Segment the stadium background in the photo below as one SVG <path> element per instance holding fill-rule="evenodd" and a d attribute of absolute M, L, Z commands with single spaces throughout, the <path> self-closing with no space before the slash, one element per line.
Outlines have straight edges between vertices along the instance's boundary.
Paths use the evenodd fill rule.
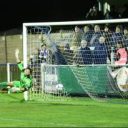
<path fill-rule="evenodd" d="M 16 62 L 14 56 L 14 52 L 16 48 L 19 48 L 21 52 L 21 59 L 23 58 L 22 55 L 22 46 L 23 48 L 22 39 L 22 23 L 27 22 L 41 22 L 64 21 L 83 20 L 87 20 L 86 15 L 91 7 L 96 6 L 99 11 L 104 15 L 107 7 L 111 10 L 114 5 L 118 10 L 121 14 L 124 10 L 123 6 L 128 4 L 128 0 L 123 1 L 119 0 L 118 1 L 114 0 L 104 0 L 78 1 L 70 1 L 70 3 L 67 1 L 52 0 L 54 1 L 48 1 L 44 3 L 41 3 L 41 1 L 34 2 L 28 3 L 30 2 L 23 3 L 25 2 L 16 3 L 3 1 L 2 4 L 3 5 L 1 9 L 0 8 L 2 18 L 0 21 L 0 61 L 1 67 L 0 65 L 0 70 L 6 72 L 6 67 L 6 65 L 3 66 L 2 64 L 10 63 L 15 64 Z M 5 75 L 0 74 L 0 81 L 5 81 L 7 76 L 5 72 Z M 13 68 L 13 65 L 11 71 L 12 72 L 17 71 L 18 74 L 18 72 L 17 68 Z M 11 79 L 17 79 L 19 75 L 15 74 L 17 75 L 12 76 L 13 78 Z M 104 19 L 104 17 L 99 17 L 99 19 Z M 3 10 L 7 7 L 7 11 Z M 71 12 L 73 11 L 74 13 Z"/>
<path fill-rule="evenodd" d="M 0 114 L 0 126 L 3 127 L 63 127 L 121 127 L 128 127 L 128 117 L 127 119 L 128 108 L 127 104 L 115 103 L 113 104 L 110 103 L 96 102 L 91 99 L 82 98 L 78 98 L 74 97 L 68 101 L 56 103 L 48 102 L 39 102 L 31 101 L 26 103 L 21 101 L 23 97 L 22 94 L 11 94 L 9 95 L 5 93 L 0 93 L 0 107 L 1 105 Z M 0 81 L 6 80 L 7 75 L 5 71 L 6 67 L 2 64 L 11 63 L 16 63 L 14 56 L 14 50 L 18 47 L 22 52 L 22 23 L 25 22 L 58 21 L 81 20 L 85 20 L 85 16 L 89 9 L 94 5 L 98 5 L 98 0 L 84 0 L 74 1 L 74 0 L 69 3 L 69 0 L 48 0 L 44 2 L 46 3 L 36 0 L 35 2 L 31 1 L 10 1 L 4 0 L 6 1 L 1 1 L 0 16 L 1 14 L 0 25 L 0 62 L 1 66 L 0 71 Z M 124 5 L 124 3 L 128 3 L 128 0 L 120 1 L 122 0 L 100 0 L 105 2 L 107 1 L 110 5 L 114 4 L 117 8 Z M 15 73 L 15 79 L 18 75 L 18 70 L 16 69 L 12 71 L 16 72 Z"/>
<path fill-rule="evenodd" d="M 62 21 L 87 20 L 86 17 L 87 12 L 88 14 L 89 9 L 95 6 L 101 11 L 104 16 L 105 12 L 106 6 L 110 6 L 110 11 L 113 6 L 115 6 L 121 14 L 124 10 L 124 6 L 128 4 L 128 0 L 123 1 L 119 0 L 118 1 L 114 0 L 99 0 L 77 1 L 73 1 L 71 0 L 70 3 L 66 0 L 64 1 L 55 0 L 51 0 L 53 1 L 46 1 L 43 3 L 42 1 L 26 2 L 24 4 L 24 1 L 18 3 L 8 1 L 2 1 L 0 11 L 1 18 L 0 23 L 0 45 L 1 43 L 0 52 L 0 63 L 15 63 L 15 60 L 12 53 L 16 47 L 20 48 L 21 51 L 22 47 L 22 23 L 26 22 L 43 22 Z M 98 19 L 104 19 L 104 17 L 100 18 Z"/>

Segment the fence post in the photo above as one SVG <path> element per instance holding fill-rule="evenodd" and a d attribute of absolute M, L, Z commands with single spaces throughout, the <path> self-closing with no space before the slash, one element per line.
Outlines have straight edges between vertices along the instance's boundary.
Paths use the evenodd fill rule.
<path fill-rule="evenodd" d="M 45 64 L 41 64 L 41 81 L 42 89 L 42 93 L 45 92 L 45 67 L 46 69 Z"/>
<path fill-rule="evenodd" d="M 7 82 L 10 82 L 10 63 L 7 63 Z"/>
<path fill-rule="evenodd" d="M 7 63 L 7 82 L 10 82 L 10 63 Z M 8 94 L 10 94 L 10 88 L 8 88 Z"/>

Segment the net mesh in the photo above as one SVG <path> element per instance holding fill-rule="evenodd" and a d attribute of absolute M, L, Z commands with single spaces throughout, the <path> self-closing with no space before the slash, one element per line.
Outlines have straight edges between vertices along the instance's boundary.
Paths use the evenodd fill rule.
<path fill-rule="evenodd" d="M 126 101 L 127 97 L 127 80 L 128 82 L 127 73 L 127 63 L 128 31 L 125 23 L 118 24 L 113 23 L 109 24 L 98 24 L 77 25 L 47 26 L 43 26 L 27 27 L 27 45 L 28 51 L 29 64 L 33 69 L 33 76 L 35 80 L 34 85 L 32 91 L 34 94 L 50 94 L 59 96 L 80 95 L 87 95 L 96 100 L 105 101 L 119 100 L 122 101 L 122 99 Z M 120 74 L 125 77 L 120 78 Z"/>

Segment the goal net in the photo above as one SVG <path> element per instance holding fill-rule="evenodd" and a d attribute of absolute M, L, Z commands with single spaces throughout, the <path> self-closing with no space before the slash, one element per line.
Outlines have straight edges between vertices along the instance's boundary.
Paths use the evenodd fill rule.
<path fill-rule="evenodd" d="M 127 50 L 128 44 L 128 32 L 127 23 L 128 19 L 113 19 L 111 20 L 82 21 L 59 22 L 25 23 L 23 25 L 23 52 L 24 64 L 25 66 L 29 65 L 33 70 L 33 79 L 34 77 L 33 87 L 30 94 L 31 98 L 37 97 L 37 99 L 47 99 L 46 96 L 51 97 L 55 100 L 55 97 L 65 97 L 73 95 L 81 96 L 79 95 L 88 96 L 93 99 L 103 101 L 118 101 L 127 100 L 128 94 L 128 79 L 127 58 L 128 54 Z"/>

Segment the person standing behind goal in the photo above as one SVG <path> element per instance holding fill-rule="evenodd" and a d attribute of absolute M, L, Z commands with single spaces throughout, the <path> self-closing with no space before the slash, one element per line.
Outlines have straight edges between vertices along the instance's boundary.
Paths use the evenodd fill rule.
<path fill-rule="evenodd" d="M 24 100 L 27 101 L 28 99 L 28 91 L 32 86 L 33 81 L 32 78 L 32 72 L 31 68 L 27 67 L 25 68 L 23 67 L 23 63 L 20 61 L 19 56 L 19 49 L 16 49 L 15 51 L 15 55 L 17 63 L 17 65 L 19 69 L 21 72 L 20 76 L 20 80 L 18 81 L 4 82 L 0 83 L 0 89 L 3 90 L 1 89 L 6 89 L 11 88 L 9 89 L 13 92 L 17 91 L 15 92 L 19 91 L 17 92 L 23 92 L 24 94 Z"/>

